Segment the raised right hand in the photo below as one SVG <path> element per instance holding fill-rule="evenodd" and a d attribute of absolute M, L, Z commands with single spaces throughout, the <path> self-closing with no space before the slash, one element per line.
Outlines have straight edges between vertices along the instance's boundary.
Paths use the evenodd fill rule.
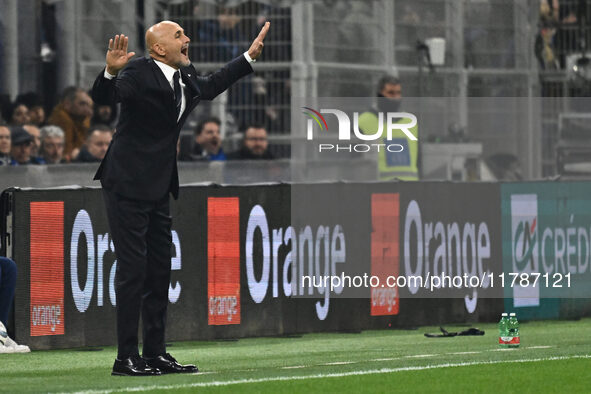
<path fill-rule="evenodd" d="M 126 66 L 128 62 L 135 54 L 135 52 L 127 53 L 128 45 L 128 37 L 122 34 L 121 35 L 117 35 L 112 39 L 109 40 L 108 49 L 106 56 L 106 70 L 109 74 L 116 75 L 120 70 Z"/>

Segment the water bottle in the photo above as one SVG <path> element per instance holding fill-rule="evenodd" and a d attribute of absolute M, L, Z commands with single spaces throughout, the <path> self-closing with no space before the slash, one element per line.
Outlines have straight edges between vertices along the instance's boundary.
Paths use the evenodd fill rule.
<path fill-rule="evenodd" d="M 519 323 L 516 317 L 516 313 L 510 313 L 509 318 L 508 325 L 509 337 L 511 337 L 508 347 L 512 348 L 516 348 L 520 346 L 520 340 Z"/>
<path fill-rule="evenodd" d="M 501 318 L 499 322 L 499 347 L 502 348 L 507 348 L 510 338 L 509 340 L 508 322 L 509 324 L 508 314 L 506 313 L 502 313 Z"/>

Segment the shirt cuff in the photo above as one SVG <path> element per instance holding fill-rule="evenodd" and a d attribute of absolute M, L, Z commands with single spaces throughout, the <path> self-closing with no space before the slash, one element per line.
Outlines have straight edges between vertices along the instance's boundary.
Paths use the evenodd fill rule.
<path fill-rule="evenodd" d="M 110 80 L 116 77 L 116 75 L 113 75 L 107 72 L 105 67 L 104 76 L 104 78 Z"/>
<path fill-rule="evenodd" d="M 246 60 L 250 63 L 252 63 L 256 62 L 256 59 L 252 59 L 249 55 L 247 50 L 245 53 L 244 51 L 244 56 Z"/>

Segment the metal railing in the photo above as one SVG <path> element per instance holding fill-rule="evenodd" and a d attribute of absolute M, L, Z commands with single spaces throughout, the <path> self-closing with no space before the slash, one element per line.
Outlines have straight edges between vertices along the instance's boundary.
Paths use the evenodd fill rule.
<path fill-rule="evenodd" d="M 58 89 L 74 83 L 88 88 L 103 65 L 105 45 L 109 37 L 121 31 L 131 36 L 138 55 L 143 52 L 143 33 L 146 27 L 161 19 L 177 20 L 192 38 L 191 56 L 198 71 L 211 72 L 246 49 L 266 19 L 272 21 L 272 27 L 266 40 L 262 60 L 255 65 L 255 73 L 237 84 L 210 105 L 204 105 L 198 116 L 205 116 L 209 112 L 223 118 L 225 137 L 236 140 L 236 132 L 247 122 L 265 123 L 281 155 L 290 155 L 288 135 L 299 124 L 292 119 L 290 107 L 293 97 L 374 96 L 376 80 L 384 73 L 396 74 L 401 78 L 405 97 L 455 97 L 458 103 L 446 112 L 439 129 L 421 129 L 423 138 L 437 135 L 454 123 L 460 125 L 472 141 L 483 143 L 484 156 L 501 152 L 509 147 L 517 149 L 527 179 L 556 173 L 556 139 L 558 114 L 565 110 L 564 97 L 580 94 L 568 82 L 565 69 L 569 56 L 579 53 L 581 41 L 591 42 L 591 27 L 585 22 L 580 30 L 579 0 L 369 0 L 224 1 L 184 0 L 167 1 L 145 0 L 135 2 L 115 0 L 62 0 L 55 3 L 57 41 L 61 44 L 57 51 L 56 76 Z M 504 97 L 533 98 L 540 96 L 554 98 L 542 105 L 552 108 L 531 108 L 528 122 L 500 139 L 493 132 L 474 124 L 468 97 Z M 445 64 L 431 72 L 426 68 L 419 70 L 416 43 L 431 37 L 446 38 Z M 2 14 L 4 51 L 19 43 L 6 14 Z M 30 11 L 32 2 L 1 0 L 11 10 L 16 6 L 19 13 Z M 3 62 L 4 71 L 13 75 L 16 63 L 5 56 Z M 3 75 L 2 80 L 11 92 L 15 90 L 15 78 Z M 591 20 L 591 0 L 585 0 L 587 21 Z M 552 5 L 549 12 L 544 5 Z"/>

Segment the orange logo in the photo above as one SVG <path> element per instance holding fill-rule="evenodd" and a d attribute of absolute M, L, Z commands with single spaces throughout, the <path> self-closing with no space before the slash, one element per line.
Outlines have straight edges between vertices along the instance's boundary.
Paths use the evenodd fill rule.
<path fill-rule="evenodd" d="M 372 194 L 371 206 L 372 216 L 371 253 L 371 275 L 379 278 L 380 282 L 379 286 L 371 288 L 371 316 L 397 315 L 399 311 L 399 296 L 397 287 L 388 287 L 388 276 L 398 277 L 399 271 L 399 193 L 391 194 Z"/>
<path fill-rule="evenodd" d="M 30 328 L 31 336 L 63 335 L 65 330 L 64 305 L 64 202 L 59 200 L 54 202 L 30 202 L 30 209 Z"/>
<path fill-rule="evenodd" d="M 208 325 L 219 325 L 240 324 L 240 248 L 239 227 L 240 223 L 239 208 L 239 198 L 235 197 L 227 198 L 209 197 L 208 203 Z"/>

